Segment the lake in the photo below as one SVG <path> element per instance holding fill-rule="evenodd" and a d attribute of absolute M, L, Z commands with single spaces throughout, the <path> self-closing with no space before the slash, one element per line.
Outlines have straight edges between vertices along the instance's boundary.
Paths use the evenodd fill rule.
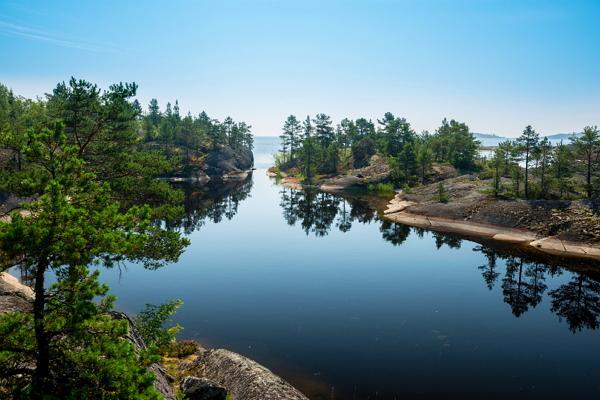
<path fill-rule="evenodd" d="M 298 192 L 283 188 L 264 174 L 278 145 L 275 138 L 256 138 L 256 170 L 251 179 L 244 183 L 198 188 L 186 187 L 186 216 L 174 226 L 186 233 L 192 242 L 178 263 L 156 271 L 147 271 L 135 266 L 102 272 L 102 279 L 111 285 L 121 310 L 134 313 L 148 303 L 160 303 L 177 297 L 185 302 L 174 319 L 184 327 L 180 337 L 195 339 L 208 346 L 228 348 L 261 362 L 314 399 L 487 398 L 600 398 L 600 331 L 600 269 L 598 265 L 568 266 L 552 263 L 527 255 L 380 220 L 373 206 L 382 201 L 357 195 L 341 196 L 315 192 Z"/>

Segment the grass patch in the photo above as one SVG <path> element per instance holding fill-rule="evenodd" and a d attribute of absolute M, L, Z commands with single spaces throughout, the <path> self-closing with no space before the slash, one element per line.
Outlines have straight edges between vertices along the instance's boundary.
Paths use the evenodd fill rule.
<path fill-rule="evenodd" d="M 394 193 L 394 185 L 390 183 L 379 183 L 375 184 L 369 184 L 367 188 L 369 192 L 374 192 L 378 194 L 389 194 Z"/>

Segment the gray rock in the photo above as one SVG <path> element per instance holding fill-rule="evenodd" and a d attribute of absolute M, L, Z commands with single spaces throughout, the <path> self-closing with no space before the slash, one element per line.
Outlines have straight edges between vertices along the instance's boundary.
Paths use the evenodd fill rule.
<path fill-rule="evenodd" d="M 231 148 L 226 146 L 222 146 L 210 151 L 205 158 L 203 169 L 206 174 L 211 177 L 222 177 L 225 175 L 232 175 L 252 169 L 254 162 L 252 151 L 246 149 L 234 150 Z"/>
<path fill-rule="evenodd" d="M 184 366 L 185 370 L 195 375 L 206 378 L 226 388 L 234 399 L 253 400 L 309 400 L 301 392 L 260 364 L 237 353 L 223 349 L 201 349 L 196 360 Z"/>
<path fill-rule="evenodd" d="M 218 384 L 208 379 L 191 376 L 185 376 L 181 382 L 180 387 L 185 396 L 186 399 L 191 400 L 225 400 L 227 395 L 227 390 Z"/>

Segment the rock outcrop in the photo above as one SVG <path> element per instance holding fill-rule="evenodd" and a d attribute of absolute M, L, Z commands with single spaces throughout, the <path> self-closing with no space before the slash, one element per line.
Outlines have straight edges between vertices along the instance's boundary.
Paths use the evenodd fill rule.
<path fill-rule="evenodd" d="M 442 182 L 450 200 L 446 203 L 439 202 L 438 188 L 437 184 L 426 185 L 414 189 L 412 193 L 400 193 L 389 203 L 384 213 L 384 218 L 403 224 L 444 232 L 461 234 L 476 240 L 481 239 L 520 246 L 523 248 L 557 256 L 600 261 L 600 244 L 596 238 L 600 235 L 600 217 L 594 213 L 593 208 L 581 202 L 572 202 L 549 200 L 528 201 L 520 200 L 498 200 L 489 194 L 490 180 L 482 180 L 474 175 L 466 175 L 448 179 Z"/>
<path fill-rule="evenodd" d="M 223 349 L 201 349 L 196 360 L 189 363 L 182 364 L 181 369 L 190 374 L 207 379 L 226 388 L 228 392 L 234 399 L 253 400 L 308 400 L 308 398 L 288 383 L 263 366 L 239 354 Z"/>
<path fill-rule="evenodd" d="M 227 146 L 222 146 L 210 151 L 204 159 L 202 169 L 207 176 L 212 177 L 216 177 L 228 180 L 244 180 L 248 175 L 248 171 L 252 169 L 254 162 L 253 154 L 251 150 L 247 149 L 243 149 L 235 150 Z"/>
<path fill-rule="evenodd" d="M 348 170 L 344 175 L 340 175 L 332 178 L 326 179 L 320 184 L 320 190 L 341 190 L 355 188 L 364 188 L 371 184 L 386 182 L 390 180 L 391 174 L 391 169 L 387 162 L 377 154 L 371 157 L 369 165 L 362 168 L 352 169 Z"/>

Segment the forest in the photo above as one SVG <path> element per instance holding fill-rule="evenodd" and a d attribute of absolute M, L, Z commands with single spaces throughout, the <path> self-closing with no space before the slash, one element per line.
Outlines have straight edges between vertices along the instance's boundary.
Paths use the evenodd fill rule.
<path fill-rule="evenodd" d="M 251 150 L 252 144 L 251 127 L 228 118 L 221 122 L 201 113 L 197 117 L 180 115 L 178 103 L 161 113 L 156 100 L 152 100 L 146 113 L 135 98 L 137 91 L 136 83 L 117 83 L 104 90 L 89 82 L 73 78 L 68 82 L 59 83 L 52 92 L 34 100 L 15 95 L 6 86 L 0 85 L 0 190 L 3 200 L 0 224 L 0 271 L 16 268 L 33 283 L 34 299 L 31 307 L 0 314 L 0 398 L 52 398 L 157 399 L 162 397 L 153 386 L 154 376 L 148 369 L 168 348 L 177 330 L 162 327 L 180 304 L 177 300 L 141 311 L 136 325 L 149 347 L 137 350 L 131 341 L 124 340 L 129 330 L 128 320 L 113 317 L 114 297 L 108 294 L 109 287 L 99 281 L 99 268 L 120 268 L 127 263 L 150 269 L 160 268 L 177 260 L 189 242 L 178 229 L 168 229 L 185 217 L 182 191 L 160 179 L 188 161 L 183 156 L 201 159 L 203 154 L 222 147 Z"/>
<path fill-rule="evenodd" d="M 345 173 L 352 169 L 368 166 L 373 155 L 380 155 L 391 168 L 390 182 L 397 187 L 409 187 L 437 180 L 431 174 L 434 165 L 445 165 L 453 167 L 460 173 L 476 173 L 484 179 L 492 179 L 494 194 L 499 197 L 533 199 L 571 199 L 596 197 L 600 194 L 598 181 L 600 177 L 600 135 L 597 126 L 586 126 L 580 135 L 574 135 L 569 142 L 552 145 L 548 139 L 540 136 L 531 126 L 527 126 L 516 140 L 507 140 L 495 148 L 491 157 L 485 157 L 480 154 L 480 145 L 465 123 L 444 119 L 439 127 L 432 133 L 425 131 L 417 134 L 406 119 L 395 116 L 388 112 L 375 124 L 371 119 L 359 118 L 355 120 L 343 119 L 335 127 L 329 115 L 317 114 L 313 119 L 309 116 L 302 122 L 292 114 L 287 118 L 282 129 L 281 139 L 282 145 L 277 163 L 278 170 L 296 175 L 306 183 L 310 183 L 322 177 Z"/>

